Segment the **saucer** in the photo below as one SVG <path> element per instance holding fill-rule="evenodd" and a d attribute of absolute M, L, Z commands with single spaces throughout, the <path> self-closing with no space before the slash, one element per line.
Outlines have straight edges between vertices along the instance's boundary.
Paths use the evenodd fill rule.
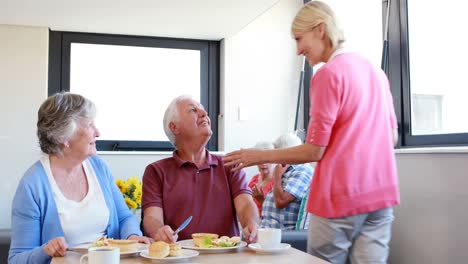
<path fill-rule="evenodd" d="M 286 243 L 281 243 L 279 247 L 277 248 L 266 249 L 261 247 L 258 243 L 251 243 L 253 244 L 249 244 L 248 247 L 253 250 L 257 252 L 255 253 L 266 254 L 271 254 L 283 252 L 291 247 L 291 245 Z"/>

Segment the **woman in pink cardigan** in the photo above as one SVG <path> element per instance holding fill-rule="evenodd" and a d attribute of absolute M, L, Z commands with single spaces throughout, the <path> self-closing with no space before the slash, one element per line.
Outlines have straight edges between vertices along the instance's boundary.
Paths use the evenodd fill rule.
<path fill-rule="evenodd" d="M 267 150 L 245 149 L 228 153 L 225 157 L 226 165 L 239 164 L 238 169 L 257 164 L 268 163 L 283 163 L 290 164 L 318 161 L 310 189 L 307 210 L 311 215 L 309 224 L 308 253 L 334 263 L 386 263 L 389 252 L 389 243 L 391 236 L 391 226 L 394 218 L 392 207 L 400 203 L 395 159 L 393 147 L 397 140 L 397 124 L 388 80 L 384 72 L 372 65 L 368 60 L 357 54 L 343 49 L 344 37 L 329 6 L 319 1 L 311 1 L 298 12 L 292 24 L 292 33 L 296 41 L 298 55 L 304 55 L 311 66 L 322 62 L 326 63 L 312 76 L 310 91 L 310 121 L 308 126 L 306 142 L 299 146 L 283 149 Z"/>

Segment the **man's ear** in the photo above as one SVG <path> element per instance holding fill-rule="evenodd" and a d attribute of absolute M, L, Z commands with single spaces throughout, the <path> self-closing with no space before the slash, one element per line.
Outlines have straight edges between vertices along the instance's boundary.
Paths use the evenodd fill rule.
<path fill-rule="evenodd" d="M 179 134 L 179 129 L 178 125 L 174 122 L 170 122 L 169 125 L 169 127 L 173 134 L 175 135 Z"/>

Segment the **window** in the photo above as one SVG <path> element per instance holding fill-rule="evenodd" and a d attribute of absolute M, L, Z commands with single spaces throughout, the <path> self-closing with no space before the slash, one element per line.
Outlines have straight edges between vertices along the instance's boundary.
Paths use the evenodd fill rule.
<path fill-rule="evenodd" d="M 95 121 L 102 134 L 97 143 L 98 150 L 168 150 L 173 149 L 164 132 L 162 123 L 164 112 L 170 101 L 178 95 L 189 94 L 202 103 L 211 118 L 213 135 L 207 147 L 211 150 L 217 150 L 217 117 L 219 113 L 219 42 L 211 41 L 176 39 L 63 32 L 51 31 L 50 37 L 49 96 L 60 91 L 68 91 L 81 94 L 95 102 L 99 111 Z"/>
<path fill-rule="evenodd" d="M 468 110 L 466 100 L 468 93 L 466 88 L 464 62 L 468 60 L 468 50 L 458 47 L 468 40 L 463 27 L 468 20 L 464 14 L 461 2 L 454 0 L 445 1 L 443 6 L 433 4 L 426 1 L 414 1 L 400 0 L 391 2 L 391 6 L 390 37 L 390 70 L 389 74 L 394 95 L 399 121 L 401 125 L 401 146 L 431 146 L 464 145 L 468 144 L 468 122 L 465 122 L 465 114 Z"/>

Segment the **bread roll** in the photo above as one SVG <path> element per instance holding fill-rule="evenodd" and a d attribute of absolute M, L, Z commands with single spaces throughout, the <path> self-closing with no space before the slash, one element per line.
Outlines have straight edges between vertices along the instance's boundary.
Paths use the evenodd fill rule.
<path fill-rule="evenodd" d="M 138 246 L 137 248 L 138 242 L 134 240 L 126 240 L 112 239 L 108 239 L 108 242 L 109 246 L 114 247 L 118 247 L 120 250 L 120 252 L 133 252 L 138 251 Z"/>
<path fill-rule="evenodd" d="M 170 245 L 170 249 L 169 256 L 170 256 L 174 257 L 182 255 L 181 254 L 181 246 L 178 244 L 170 244 L 169 247 Z"/>
<path fill-rule="evenodd" d="M 169 244 L 163 241 L 156 241 L 158 242 L 153 242 L 149 247 L 149 254 L 151 257 L 162 258 L 169 256 L 170 248 Z"/>
<path fill-rule="evenodd" d="M 194 233 L 192 235 L 194 246 L 199 247 L 203 244 L 204 244 L 204 241 L 205 237 L 210 237 L 211 240 L 214 240 L 218 238 L 219 236 L 218 234 L 208 233 Z"/>

